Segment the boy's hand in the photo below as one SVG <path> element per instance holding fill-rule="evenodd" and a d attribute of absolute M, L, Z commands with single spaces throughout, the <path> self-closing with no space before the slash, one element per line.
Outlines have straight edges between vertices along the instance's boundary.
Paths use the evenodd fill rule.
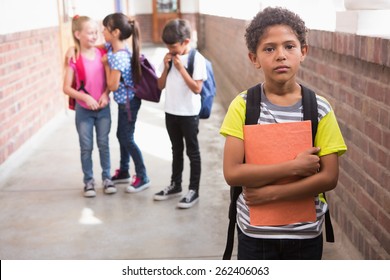
<path fill-rule="evenodd" d="M 320 150 L 321 149 L 317 147 L 313 147 L 297 155 L 295 159 L 294 158 L 295 168 L 295 175 L 306 177 L 310 176 L 318 172 L 318 171 L 320 167 L 320 158 L 316 155 Z"/>
<path fill-rule="evenodd" d="M 169 65 L 172 60 L 172 55 L 171 53 L 167 53 L 164 57 L 164 65 L 166 69 L 169 69 Z"/>
<path fill-rule="evenodd" d="M 184 68 L 183 64 L 182 63 L 178 54 L 172 56 L 172 60 L 173 64 L 178 71 L 180 72 L 182 68 Z"/>
<path fill-rule="evenodd" d="M 265 203 L 267 200 L 265 199 L 267 188 L 251 188 L 243 187 L 243 197 L 245 201 L 245 203 L 249 206 L 251 206 Z"/>

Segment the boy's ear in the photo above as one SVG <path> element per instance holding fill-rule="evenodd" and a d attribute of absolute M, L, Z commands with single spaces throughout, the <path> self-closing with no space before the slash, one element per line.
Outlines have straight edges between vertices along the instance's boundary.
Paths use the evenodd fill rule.
<path fill-rule="evenodd" d="M 308 45 L 303 45 L 301 48 L 301 54 L 302 54 L 301 58 L 301 62 L 302 62 L 304 61 L 306 56 L 308 52 Z"/>
<path fill-rule="evenodd" d="M 250 60 L 258 70 L 259 68 L 260 70 L 261 66 L 260 62 L 259 62 L 256 54 L 251 52 L 250 53 L 249 51 L 248 56 Z"/>

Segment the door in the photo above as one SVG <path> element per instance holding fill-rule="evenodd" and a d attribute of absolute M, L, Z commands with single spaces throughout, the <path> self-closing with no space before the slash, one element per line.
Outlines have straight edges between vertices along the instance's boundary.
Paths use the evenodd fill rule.
<path fill-rule="evenodd" d="M 162 42 L 161 38 L 162 32 L 164 26 L 169 20 L 181 17 L 180 8 L 180 0 L 153 0 L 153 39 L 154 43 L 160 43 Z"/>

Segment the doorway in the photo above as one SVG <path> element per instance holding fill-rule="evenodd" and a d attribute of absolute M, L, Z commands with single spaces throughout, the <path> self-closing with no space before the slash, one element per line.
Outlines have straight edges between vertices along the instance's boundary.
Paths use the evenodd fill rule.
<path fill-rule="evenodd" d="M 180 5 L 180 0 L 153 0 L 153 43 L 160 43 L 162 42 L 161 38 L 164 25 L 171 19 L 181 18 Z"/>

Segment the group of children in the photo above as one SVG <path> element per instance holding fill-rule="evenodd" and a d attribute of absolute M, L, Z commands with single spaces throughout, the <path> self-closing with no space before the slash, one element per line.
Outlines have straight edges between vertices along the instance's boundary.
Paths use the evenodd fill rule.
<path fill-rule="evenodd" d="M 67 56 L 72 56 L 66 68 L 63 90 L 70 97 L 76 99 L 76 126 L 79 137 L 80 151 L 85 197 L 96 197 L 96 184 L 93 177 L 92 154 L 95 129 L 102 170 L 103 191 L 107 194 L 117 193 L 116 183 L 130 183 L 126 188 L 126 192 L 133 193 L 145 190 L 150 184 L 142 153 L 134 139 L 136 120 L 142 102 L 128 86 L 133 87 L 141 79 L 140 56 L 140 32 L 137 22 L 120 13 L 113 13 L 103 19 L 103 33 L 105 44 L 97 46 L 98 32 L 97 23 L 85 16 L 75 16 L 72 21 L 72 33 L 76 47 L 68 51 Z M 157 83 L 160 89 L 166 88 L 165 110 L 166 114 L 166 126 L 172 145 L 173 157 L 171 182 L 167 187 L 153 196 L 158 201 L 181 195 L 182 189 L 182 181 L 184 142 L 190 161 L 191 173 L 188 193 L 181 198 L 177 206 L 181 208 L 190 208 L 198 201 L 201 161 L 198 141 L 199 121 L 199 113 L 201 104 L 200 93 L 203 81 L 207 79 L 205 59 L 198 51 L 194 61 L 194 71 L 192 77 L 186 71 L 190 46 L 191 27 L 187 21 L 179 19 L 168 22 L 164 29 L 162 38 L 169 50 L 161 66 L 162 74 Z M 120 145 L 120 165 L 113 176 L 110 175 L 109 131 L 111 126 L 110 103 L 110 91 L 118 107 L 118 121 L 116 135 Z M 84 66 L 86 79 L 82 91 L 75 60 L 81 55 Z M 135 174 L 130 178 L 130 158 L 134 161 Z M 125 41 L 132 38 L 132 50 Z"/>
<path fill-rule="evenodd" d="M 317 95 L 318 113 L 318 128 L 313 147 L 285 163 L 268 165 L 245 164 L 244 132 L 247 91 L 243 91 L 231 103 L 220 130 L 221 134 L 226 137 L 223 162 L 224 177 L 230 186 L 243 186 L 243 191 L 237 202 L 238 259 L 322 259 L 322 228 L 327 205 L 320 194 L 336 187 L 338 178 L 338 157 L 347 150 L 333 111 L 327 100 Z M 84 58 L 87 75 L 95 77 L 85 85 L 89 95 L 72 88 L 72 81 L 76 75 L 74 63 L 70 62 L 67 68 L 63 92 L 77 99 L 76 114 L 76 125 L 79 135 L 82 167 L 84 175 L 84 196 L 96 196 L 95 183 L 93 178 L 91 158 L 94 126 L 96 130 L 101 164 L 104 193 L 116 193 L 115 183 L 130 180 L 129 159 L 133 157 L 136 173 L 127 189 L 128 192 L 138 192 L 150 186 L 150 182 L 140 150 L 134 140 L 135 123 L 141 102 L 132 92 L 126 89 L 121 79 L 132 85 L 139 79 L 139 30 L 136 22 L 119 13 L 114 13 L 103 19 L 105 45 L 100 47 L 107 49 L 107 54 L 102 56 L 96 48 L 97 28 L 95 23 L 86 17 L 78 17 L 73 20 L 73 32 L 78 54 Z M 161 74 L 158 83 L 160 89 L 166 88 L 165 121 L 172 147 L 172 172 L 170 185 L 154 195 L 154 200 L 163 200 L 180 195 L 182 188 L 183 154 L 185 145 L 191 168 L 190 175 L 189 192 L 179 201 L 178 208 L 189 208 L 198 201 L 201 161 L 197 136 L 199 128 L 200 92 L 204 81 L 207 77 L 204 57 L 197 51 L 192 78 L 186 70 L 190 45 L 191 30 L 187 21 L 178 19 L 169 22 L 164 28 L 162 38 L 168 49 L 160 68 Z M 296 75 L 309 50 L 306 40 L 307 29 L 301 18 L 292 12 L 282 8 L 267 8 L 258 13 L 247 27 L 245 37 L 250 59 L 256 69 L 262 69 L 265 78 L 261 86 L 261 96 L 259 124 L 299 121 L 303 119 L 301 87 L 296 80 Z M 249 218 L 249 206 L 290 199 L 313 196 L 316 206 L 316 221 L 303 224 L 264 226 L 251 225 Z M 108 145 L 108 135 L 111 125 L 109 102 L 110 90 L 118 106 L 118 120 L 117 135 L 120 145 L 120 167 L 110 179 L 110 155 Z M 280 179 L 299 175 L 299 180 L 283 184 L 277 183 Z M 132 36 L 132 53 L 126 45 L 125 40 Z M 128 108 L 130 104 L 131 119 L 128 118 Z"/>

